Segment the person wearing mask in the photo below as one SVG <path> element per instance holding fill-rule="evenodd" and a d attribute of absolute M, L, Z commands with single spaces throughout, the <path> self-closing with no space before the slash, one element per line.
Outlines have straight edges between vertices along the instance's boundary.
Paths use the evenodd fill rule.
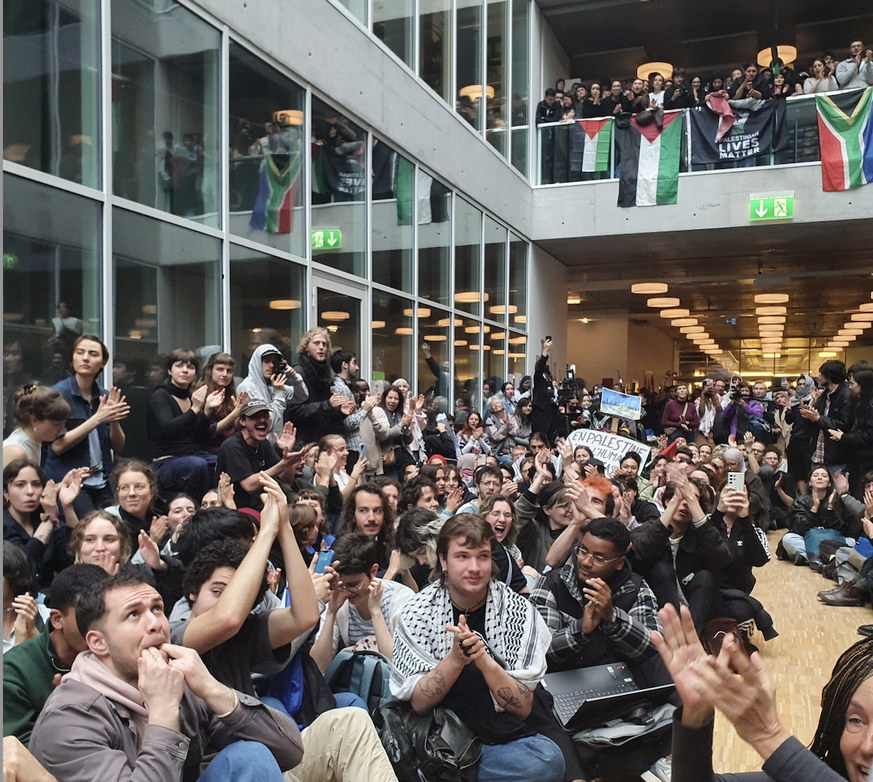
<path fill-rule="evenodd" d="M 288 404 L 295 400 L 301 403 L 309 399 L 309 390 L 300 371 L 287 365 L 280 351 L 273 344 L 262 344 L 256 348 L 249 362 L 248 375 L 239 385 L 238 394 L 247 393 L 249 398 L 258 399 L 268 404 L 270 411 L 271 430 L 273 434 L 281 435 Z M 308 443 L 313 440 L 303 440 Z"/>
<path fill-rule="evenodd" d="M 815 389 L 815 382 L 809 375 L 801 374 L 796 381 L 794 392 L 790 398 L 790 408 L 785 412 L 784 421 L 790 435 L 786 448 L 789 473 L 797 479 L 797 492 L 804 495 L 807 491 L 806 479 L 812 468 L 811 461 L 817 434 L 817 426 L 809 419 L 801 415 L 801 411 L 813 402 L 812 394 Z"/>
<path fill-rule="evenodd" d="M 308 394 L 307 398 L 302 400 L 296 396 L 288 401 L 285 413 L 285 420 L 294 423 L 301 444 L 316 442 L 326 435 L 344 433 L 343 424 L 344 418 L 356 411 L 353 399 L 333 393 L 331 370 L 329 360 L 331 348 L 328 330 L 315 326 L 304 334 L 298 346 L 298 362 L 292 369 L 303 378 Z"/>

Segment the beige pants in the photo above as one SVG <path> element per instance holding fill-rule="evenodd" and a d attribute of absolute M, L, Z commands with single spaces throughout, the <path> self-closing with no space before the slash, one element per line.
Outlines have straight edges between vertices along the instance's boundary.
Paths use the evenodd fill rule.
<path fill-rule="evenodd" d="M 302 732 L 304 755 L 300 764 L 284 774 L 285 782 L 397 782 L 397 778 L 382 746 L 371 719 L 365 710 L 358 708 L 342 708 L 328 711 L 320 716 Z"/>

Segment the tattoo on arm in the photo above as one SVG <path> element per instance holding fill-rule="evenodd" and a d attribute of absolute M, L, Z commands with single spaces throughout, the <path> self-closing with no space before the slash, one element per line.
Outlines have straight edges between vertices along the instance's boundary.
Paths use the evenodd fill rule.
<path fill-rule="evenodd" d="M 443 672 L 438 669 L 434 669 L 421 680 L 421 692 L 429 698 L 441 696 L 445 693 L 446 685 L 445 678 Z"/>
<path fill-rule="evenodd" d="M 517 697 L 515 697 L 509 687 L 502 687 L 497 690 L 496 695 L 503 703 L 516 709 L 522 709 L 522 704 Z"/>
<path fill-rule="evenodd" d="M 531 691 L 527 686 L 520 682 L 516 682 L 518 691 L 520 696 L 525 700 L 530 695 Z"/>

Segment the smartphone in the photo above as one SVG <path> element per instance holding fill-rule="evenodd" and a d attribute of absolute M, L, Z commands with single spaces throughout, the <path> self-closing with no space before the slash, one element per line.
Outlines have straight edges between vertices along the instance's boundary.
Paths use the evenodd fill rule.
<path fill-rule="evenodd" d="M 366 459 L 366 445 L 365 443 L 361 443 L 358 448 L 360 454 L 362 458 Z"/>
<path fill-rule="evenodd" d="M 551 335 L 547 335 L 545 338 L 546 343 L 547 342 L 552 340 L 552 339 Z"/>
<path fill-rule="evenodd" d="M 742 473 L 736 472 L 731 472 L 727 474 L 726 483 L 727 486 L 737 491 L 742 492 L 744 488 L 744 478 Z"/>
<path fill-rule="evenodd" d="M 329 549 L 319 552 L 314 571 L 317 574 L 324 574 L 326 566 L 330 565 L 334 557 L 334 551 Z"/>

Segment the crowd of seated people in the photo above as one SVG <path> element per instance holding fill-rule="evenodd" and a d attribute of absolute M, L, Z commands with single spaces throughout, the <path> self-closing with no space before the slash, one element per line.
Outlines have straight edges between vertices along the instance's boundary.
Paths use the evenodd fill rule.
<path fill-rule="evenodd" d="M 772 560 L 765 530 L 788 528 L 776 555 L 831 576 L 838 585 L 818 595 L 828 605 L 862 605 L 869 597 L 873 526 L 873 369 L 826 360 L 815 379 L 805 375 L 770 386 L 725 377 L 641 392 L 641 422 L 617 428 L 581 379 L 560 392 L 549 370 L 550 338 L 520 384 L 497 377 L 456 386 L 454 411 L 434 390 L 416 397 L 401 377 L 372 394 L 353 353 L 331 348 L 329 331 L 315 327 L 304 334 L 293 357 L 267 344 L 251 359 L 248 378 L 237 384 L 232 357 L 217 352 L 201 367 L 195 352 L 177 348 L 165 358 L 165 379 L 147 400 L 151 461 L 122 457 L 129 404 L 119 390 L 98 385 L 109 352 L 96 336 L 79 336 L 72 345 L 68 376 L 51 388 L 27 381 L 12 395 L 15 428 L 4 442 L 4 727 L 9 757 L 39 780 L 146 779 L 394 780 L 404 776 L 385 733 L 392 724 L 336 666 L 361 654 L 380 655 L 395 714 L 429 715 L 437 705 L 454 713 L 479 744 L 478 780 L 580 780 L 646 771 L 664 781 L 691 736 L 705 730 L 705 707 L 676 712 L 672 731 L 606 768 L 557 721 L 544 675 L 624 662 L 641 688 L 676 682 L 675 707 L 686 692 L 675 659 L 717 650 L 716 638 L 731 636 L 717 662 L 776 635 L 772 619 L 754 592 L 756 570 Z M 629 449 L 613 462 L 574 442 L 574 431 L 607 428 L 624 436 Z"/>
<path fill-rule="evenodd" d="M 553 88 L 546 89 L 543 100 L 537 105 L 536 124 L 615 116 L 623 112 L 634 114 L 647 110 L 659 108 L 670 110 L 707 106 L 709 96 L 722 91 L 727 99 L 739 101 L 744 99 L 763 100 L 789 98 L 798 95 L 832 92 L 842 89 L 864 88 L 873 85 L 873 50 L 866 47 L 861 39 L 850 42 L 848 57 L 840 62 L 830 51 L 814 57 L 805 70 L 797 70 L 779 60 L 775 66 L 760 67 L 756 62 L 746 62 L 729 73 L 687 74 L 684 68 L 676 66 L 671 73 L 652 72 L 646 78 L 595 80 L 588 83 L 574 82 L 568 87 L 565 79 L 559 79 Z"/>

